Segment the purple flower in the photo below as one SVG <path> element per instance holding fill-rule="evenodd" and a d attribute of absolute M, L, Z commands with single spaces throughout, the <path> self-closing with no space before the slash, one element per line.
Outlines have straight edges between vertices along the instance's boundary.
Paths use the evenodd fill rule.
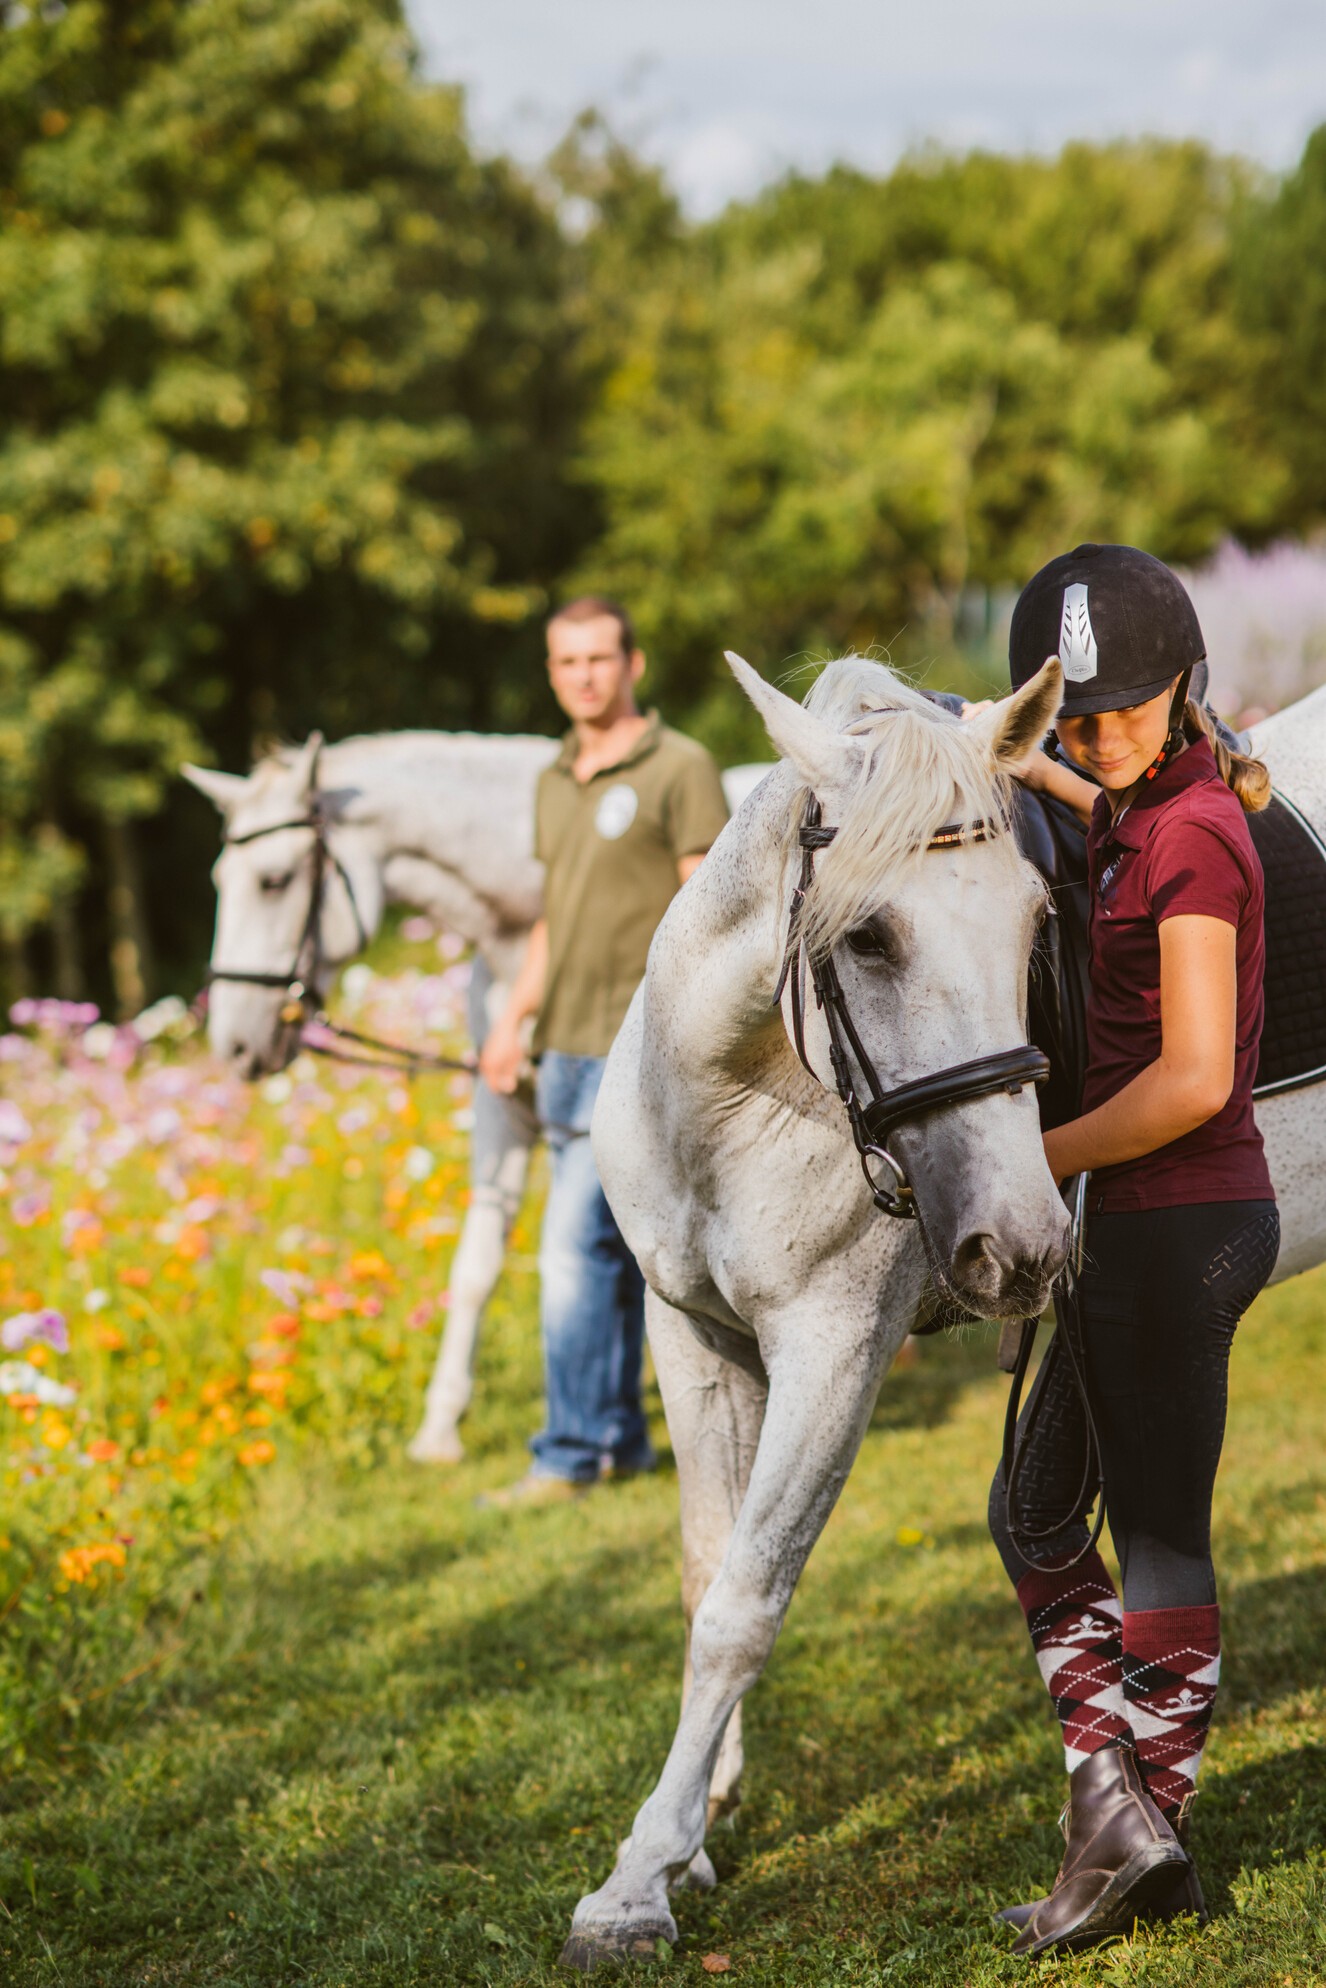
<path fill-rule="evenodd" d="M 14 1314 L 0 1326 L 0 1343 L 7 1351 L 17 1352 L 34 1343 L 42 1343 L 59 1353 L 65 1353 L 70 1349 L 67 1324 L 63 1313 L 51 1308 L 44 1308 L 38 1311 Z"/>

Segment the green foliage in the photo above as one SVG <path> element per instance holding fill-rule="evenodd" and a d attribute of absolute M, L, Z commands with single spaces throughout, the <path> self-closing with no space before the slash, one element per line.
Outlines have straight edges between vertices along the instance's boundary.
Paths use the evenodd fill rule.
<path fill-rule="evenodd" d="M 188 7 L 75 0 L 65 9 L 13 12 L 0 36 L 0 512 L 0 724 L 19 735 L 3 788 L 7 834 L 21 838 L 49 818 L 85 838 L 97 823 L 154 815 L 181 759 L 226 743 L 244 753 L 255 728 L 352 727 L 421 717 L 483 718 L 494 693 L 484 674 L 540 599 L 557 548 L 558 430 L 575 403 L 558 389 L 561 343 L 552 314 L 561 249 L 549 218 L 507 167 L 472 155 L 457 92 L 420 84 L 395 0 L 198 0 Z M 473 646 L 477 685 L 456 670 L 429 699 L 426 661 L 443 639 Z M 20 928 L 32 911 L 10 890 L 0 916 Z M 394 709 L 390 686 L 401 676 L 412 690 Z"/>
<path fill-rule="evenodd" d="M 1293 529 L 1319 528 L 1326 518 L 1326 128 L 1324 124 L 1311 135 L 1298 168 L 1276 189 L 1248 203 L 1236 229 L 1235 248 L 1239 301 L 1244 321 L 1259 342 L 1260 367 L 1253 404 L 1272 445 L 1283 454 L 1293 483 L 1280 520 Z"/>
<path fill-rule="evenodd" d="M 841 169 L 816 182 L 794 179 L 660 253 L 634 293 L 632 322 L 587 433 L 586 471 L 598 487 L 608 527 L 585 567 L 634 599 L 649 638 L 668 654 L 676 695 L 701 710 L 723 642 L 749 644 L 763 659 L 902 640 L 901 651 L 950 650 L 965 594 L 1016 587 L 1050 553 L 1085 537 L 1131 539 L 1174 559 L 1199 557 L 1229 531 L 1255 536 L 1274 518 L 1284 479 L 1277 457 L 1257 443 L 1244 408 L 1255 356 L 1231 314 L 1228 220 L 1241 177 L 1196 145 L 1072 146 L 1058 161 L 919 158 L 879 182 Z"/>

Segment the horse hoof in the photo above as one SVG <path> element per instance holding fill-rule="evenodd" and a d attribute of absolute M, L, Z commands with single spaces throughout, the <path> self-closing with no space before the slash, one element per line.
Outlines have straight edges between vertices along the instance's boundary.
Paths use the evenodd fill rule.
<path fill-rule="evenodd" d="M 572 1930 L 559 1956 L 559 1966 L 588 1975 L 603 1965 L 623 1970 L 632 1960 L 658 1958 L 660 1943 L 670 1949 L 676 1936 L 675 1927 L 659 1923 L 598 1929 L 586 1928 Z"/>
<path fill-rule="evenodd" d="M 423 1464 L 456 1464 L 463 1460 L 466 1452 L 456 1429 L 437 1431 L 421 1429 L 408 1446 L 407 1453 L 411 1460 Z"/>

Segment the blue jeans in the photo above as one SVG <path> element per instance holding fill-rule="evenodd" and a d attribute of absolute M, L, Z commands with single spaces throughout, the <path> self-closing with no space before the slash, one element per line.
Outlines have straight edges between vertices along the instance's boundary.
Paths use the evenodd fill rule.
<path fill-rule="evenodd" d="M 547 1425 L 530 1443 L 538 1473 L 591 1482 L 605 1467 L 648 1468 L 654 1460 L 640 1403 L 640 1379 L 644 1331 L 643 1278 L 617 1227 L 597 1175 L 587 1132 L 606 1059 L 571 1056 L 549 1051 L 541 1058 L 537 1087 L 538 1115 L 545 1125 L 552 1158 L 551 1182 L 544 1216 L 539 1259 Z"/>

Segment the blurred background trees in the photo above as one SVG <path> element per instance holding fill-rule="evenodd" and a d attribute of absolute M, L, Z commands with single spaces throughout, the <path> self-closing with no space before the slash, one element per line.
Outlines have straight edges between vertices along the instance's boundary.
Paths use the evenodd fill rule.
<path fill-rule="evenodd" d="M 174 777 L 184 756 L 241 768 L 268 738 L 422 725 L 551 729 L 555 716 L 542 679 L 540 621 L 550 599 L 580 585 L 619 589 L 637 610 L 664 710 L 732 757 L 764 750 L 718 659 L 733 644 L 772 670 L 849 645 L 872 645 L 953 684 L 992 680 L 1007 597 L 1042 559 L 1084 537 L 1132 539 L 1177 562 L 1317 531 L 1326 516 L 1326 126 L 1283 184 L 1189 142 L 1070 147 L 1056 160 L 918 155 L 882 179 L 847 170 L 790 179 L 704 225 L 687 222 L 664 178 L 587 112 L 536 178 L 474 151 L 459 93 L 421 79 L 396 0 L 74 0 L 48 9 L 0 4 L 0 938 L 9 993 L 28 982 L 133 1008 L 164 986 L 191 986 L 207 950 L 214 824 Z"/>

